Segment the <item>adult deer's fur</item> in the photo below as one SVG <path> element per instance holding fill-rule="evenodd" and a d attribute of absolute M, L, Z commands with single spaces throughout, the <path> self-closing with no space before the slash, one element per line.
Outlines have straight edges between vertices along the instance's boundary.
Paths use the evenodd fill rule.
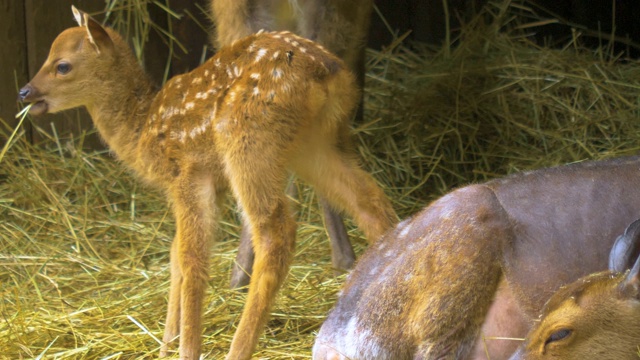
<path fill-rule="evenodd" d="M 401 223 L 365 252 L 346 282 L 338 301 L 319 331 L 314 348 L 314 359 L 487 359 L 508 359 L 520 343 L 510 339 L 523 337 L 549 297 L 560 287 L 588 274 L 606 269 L 610 250 L 616 238 L 628 224 L 640 217 L 640 156 L 613 160 L 588 162 L 530 172 L 458 189 L 439 199 L 411 218 Z"/>

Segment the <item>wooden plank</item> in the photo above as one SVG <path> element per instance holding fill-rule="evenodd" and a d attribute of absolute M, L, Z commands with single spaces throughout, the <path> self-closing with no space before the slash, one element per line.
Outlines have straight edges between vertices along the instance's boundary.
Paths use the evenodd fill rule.
<path fill-rule="evenodd" d="M 28 78 L 27 67 L 26 40 L 24 29 L 24 6 L 22 2 L 10 0 L 0 0 L 0 48 L 4 50 L 0 52 L 0 65 L 1 63 L 4 71 L 0 71 L 0 119 L 10 126 L 11 130 L 18 124 L 14 117 L 18 109 L 17 102 L 17 84 L 24 84 Z M 7 138 L 0 133 L 0 146 L 4 145 Z"/>
<path fill-rule="evenodd" d="M 174 34 L 177 39 L 187 51 L 185 54 L 180 48 L 176 48 L 173 53 L 171 69 L 173 75 L 181 74 L 191 70 L 200 64 L 205 44 L 211 50 L 209 43 L 209 36 L 208 32 L 212 31 L 213 27 L 207 14 L 203 13 L 200 9 L 207 9 L 210 1 L 200 0 L 174 0 L 171 4 L 174 11 L 183 16 L 179 19 L 172 18 L 172 27 Z"/>

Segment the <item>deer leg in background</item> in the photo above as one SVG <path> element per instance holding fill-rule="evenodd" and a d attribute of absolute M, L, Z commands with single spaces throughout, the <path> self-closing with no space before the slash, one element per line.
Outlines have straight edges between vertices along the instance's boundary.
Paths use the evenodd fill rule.
<path fill-rule="evenodd" d="M 230 282 L 230 287 L 233 289 L 238 289 L 246 287 L 249 284 L 254 262 L 255 256 L 252 243 L 252 235 L 250 230 L 247 225 L 243 222 L 240 235 L 238 251 L 232 270 Z"/>
<path fill-rule="evenodd" d="M 352 268 L 355 262 L 355 254 L 352 246 L 349 240 L 345 226 L 342 219 L 325 198 L 319 196 L 319 201 L 323 211 L 324 219 L 324 224 L 328 234 L 331 243 L 332 257 L 332 266 L 336 275 Z"/>

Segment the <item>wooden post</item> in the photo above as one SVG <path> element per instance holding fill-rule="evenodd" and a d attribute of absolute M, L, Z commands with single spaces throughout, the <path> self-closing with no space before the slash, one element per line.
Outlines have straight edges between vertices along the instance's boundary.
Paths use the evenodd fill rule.
<path fill-rule="evenodd" d="M 0 71 L 0 121 L 6 123 L 12 130 L 17 124 L 14 116 L 18 110 L 17 101 L 17 89 L 20 84 L 26 83 L 28 77 L 27 68 L 26 37 L 24 29 L 25 28 L 24 17 L 24 4 L 22 1 L 4 0 L 0 0 L 0 48 L 4 49 L 0 53 L 0 63 L 3 67 Z M 7 138 L 0 133 L 0 146 L 3 146 Z M 1 125 L 3 132 L 11 131 Z"/>

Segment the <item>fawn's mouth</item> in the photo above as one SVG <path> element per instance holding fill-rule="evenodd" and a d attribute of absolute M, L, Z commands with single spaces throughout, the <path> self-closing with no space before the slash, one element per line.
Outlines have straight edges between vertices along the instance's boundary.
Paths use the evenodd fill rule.
<path fill-rule="evenodd" d="M 40 101 L 33 102 L 29 112 L 30 115 L 34 115 L 36 116 L 41 115 L 47 113 L 48 109 L 48 105 L 44 100 L 40 100 Z"/>

